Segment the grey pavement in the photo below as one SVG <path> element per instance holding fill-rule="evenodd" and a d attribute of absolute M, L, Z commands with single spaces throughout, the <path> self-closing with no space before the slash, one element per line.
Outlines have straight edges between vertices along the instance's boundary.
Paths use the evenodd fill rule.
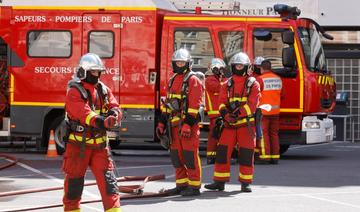
<path fill-rule="evenodd" d="M 345 211 L 350 212 L 360 211 L 360 143 L 335 142 L 328 144 L 305 146 L 293 146 L 282 157 L 279 165 L 255 165 L 255 176 L 252 193 L 241 193 L 239 183 L 237 182 L 238 168 L 237 164 L 232 165 L 231 181 L 227 184 L 224 192 L 212 192 L 202 188 L 201 196 L 193 198 L 186 198 L 178 196 L 169 197 L 126 200 L 121 201 L 123 212 L 150 212 L 205 211 L 240 211 L 261 212 L 265 211 L 288 212 L 306 211 L 325 212 Z M 61 186 L 63 182 L 63 174 L 61 170 L 61 157 L 54 159 L 45 159 L 44 155 L 22 153 L 13 154 L 7 153 L 17 157 L 20 161 L 17 165 L 0 171 L 0 192 L 15 190 L 56 186 Z M 147 183 L 144 191 L 156 192 L 163 188 L 169 188 L 174 186 L 174 172 L 166 151 L 154 150 L 118 150 L 116 156 L 112 156 L 116 162 L 118 172 L 121 176 L 130 175 L 140 176 L 145 175 L 166 174 L 166 179 Z M 56 191 L 37 193 L 8 197 L 0 197 L 0 211 L 58 203 L 61 203 L 63 191 Z M 82 200 L 99 199 L 100 196 L 96 186 L 85 187 Z M 213 165 L 206 165 L 202 157 L 203 171 L 203 183 L 212 182 Z M 82 211 L 103 211 L 101 203 L 94 203 L 82 205 Z M 62 211 L 62 208 L 36 210 L 39 211 Z M 90 171 L 85 178 L 89 181 L 94 179 Z M 4 158 L 0 158 L 0 165 L 6 162 Z"/>

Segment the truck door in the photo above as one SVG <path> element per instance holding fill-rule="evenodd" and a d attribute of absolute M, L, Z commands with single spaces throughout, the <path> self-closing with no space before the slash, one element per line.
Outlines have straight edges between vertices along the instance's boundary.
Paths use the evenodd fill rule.
<path fill-rule="evenodd" d="M 249 49 L 252 49 L 253 53 L 252 57 L 262 56 L 263 57 L 270 60 L 272 64 L 272 70 L 280 76 L 281 76 L 283 87 L 282 94 L 281 109 L 281 113 L 303 113 L 303 71 L 299 69 L 299 65 L 295 66 L 292 70 L 285 70 L 285 67 L 283 67 L 282 55 L 283 49 L 288 47 L 288 44 L 283 43 L 282 38 L 282 33 L 287 30 L 291 29 L 287 26 L 270 27 L 263 25 L 250 25 L 249 36 L 253 38 L 251 43 L 249 41 Z M 296 65 L 300 61 L 300 55 L 299 55 L 297 43 L 295 41 L 294 45 L 296 61 Z M 267 36 L 264 32 L 270 32 Z"/>
<path fill-rule="evenodd" d="M 114 95 L 119 103 L 120 105 L 120 99 L 119 95 L 120 89 L 120 47 L 120 39 L 121 41 L 120 33 L 121 29 L 120 18 L 120 14 L 98 14 L 88 13 L 83 15 L 82 42 L 82 54 L 91 53 L 95 53 L 99 55 L 102 59 L 106 68 L 106 72 L 101 76 L 101 80 L 112 90 Z"/>

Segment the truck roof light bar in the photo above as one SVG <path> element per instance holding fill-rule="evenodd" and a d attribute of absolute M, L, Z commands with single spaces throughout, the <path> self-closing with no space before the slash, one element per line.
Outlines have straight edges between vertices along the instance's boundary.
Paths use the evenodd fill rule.
<path fill-rule="evenodd" d="M 299 15 L 301 14 L 301 10 L 296 7 L 292 7 L 285 4 L 275 4 L 274 7 L 274 11 L 280 14 L 281 17 L 286 20 L 290 19 L 295 20 L 296 20 Z"/>

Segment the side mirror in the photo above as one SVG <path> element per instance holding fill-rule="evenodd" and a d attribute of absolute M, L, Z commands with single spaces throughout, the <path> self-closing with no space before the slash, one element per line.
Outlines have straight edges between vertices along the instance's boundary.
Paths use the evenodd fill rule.
<path fill-rule="evenodd" d="M 293 69 L 295 66 L 295 59 L 294 48 L 292 47 L 285 47 L 287 48 L 283 48 L 282 53 L 282 62 L 284 67 L 287 68 Z"/>
<path fill-rule="evenodd" d="M 282 32 L 282 42 L 289 45 L 293 45 L 294 43 L 294 32 L 289 30 L 285 30 L 287 31 Z"/>
<path fill-rule="evenodd" d="M 272 39 L 272 35 L 270 31 L 266 30 L 262 30 L 258 29 L 258 30 L 253 31 L 253 36 L 258 40 L 264 41 L 268 41 Z"/>

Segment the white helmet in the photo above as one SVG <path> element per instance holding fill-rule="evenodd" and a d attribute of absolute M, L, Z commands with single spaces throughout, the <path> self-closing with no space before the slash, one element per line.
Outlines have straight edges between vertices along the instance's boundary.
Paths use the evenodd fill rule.
<path fill-rule="evenodd" d="M 241 76 L 245 76 L 247 73 L 248 69 L 250 65 L 250 60 L 247 54 L 242 52 L 240 52 L 236 54 L 231 58 L 229 65 L 230 63 L 231 70 L 233 74 Z M 237 70 L 235 67 L 236 65 L 240 65 L 239 64 L 245 65 L 244 66 L 241 70 Z"/>
<path fill-rule="evenodd" d="M 97 71 L 102 72 L 106 70 L 104 65 L 102 61 L 98 55 L 93 53 L 87 53 L 80 58 L 77 73 L 77 77 L 82 80 L 85 79 L 88 71 Z"/>
<path fill-rule="evenodd" d="M 187 50 L 183 48 L 177 50 L 173 53 L 172 60 L 172 61 L 176 61 L 191 62 L 192 60 L 191 56 L 188 50 Z"/>
<path fill-rule="evenodd" d="M 211 72 L 216 75 L 223 74 L 222 71 L 224 68 L 225 70 L 226 65 L 224 61 L 222 59 L 218 58 L 213 58 L 211 61 L 210 68 Z"/>
<path fill-rule="evenodd" d="M 250 65 L 250 60 L 247 54 L 242 52 L 240 52 L 236 54 L 231 58 L 230 63 L 230 65 L 237 64 Z"/>
<path fill-rule="evenodd" d="M 253 71 L 258 75 L 261 75 L 261 71 L 260 69 L 262 62 L 266 59 L 263 57 L 259 56 L 255 58 L 254 61 Z"/>
<path fill-rule="evenodd" d="M 191 69 L 193 61 L 191 56 L 188 50 L 181 48 L 183 49 L 179 49 L 174 52 L 172 58 L 172 65 L 174 73 L 182 74 L 183 73 L 186 71 Z M 185 66 L 179 67 L 176 64 L 176 62 L 186 62 Z"/>
<path fill-rule="evenodd" d="M 265 60 L 265 58 L 261 56 L 257 56 L 259 57 L 255 57 L 254 61 L 254 65 L 260 66 L 263 61 Z"/>

